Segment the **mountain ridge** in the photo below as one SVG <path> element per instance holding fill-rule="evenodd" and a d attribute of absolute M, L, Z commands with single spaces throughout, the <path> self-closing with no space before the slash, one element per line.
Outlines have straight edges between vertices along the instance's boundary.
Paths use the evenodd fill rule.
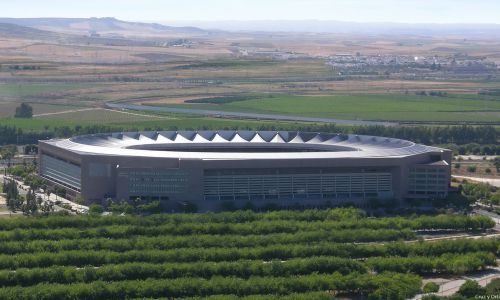
<path fill-rule="evenodd" d="M 0 23 L 9 24 L 33 28 L 41 30 L 64 33 L 79 34 L 98 34 L 102 33 L 106 34 L 113 33 L 124 35 L 145 34 L 166 34 L 170 33 L 189 34 L 205 34 L 206 30 L 190 26 L 169 26 L 157 23 L 135 22 L 124 21 L 112 17 L 96 18 L 91 18 L 0 18 Z"/>

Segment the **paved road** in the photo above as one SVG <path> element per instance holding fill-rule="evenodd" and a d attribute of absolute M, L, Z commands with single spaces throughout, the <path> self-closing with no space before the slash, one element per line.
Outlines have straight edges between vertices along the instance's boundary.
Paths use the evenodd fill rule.
<path fill-rule="evenodd" d="M 479 283 L 483 287 L 490 283 L 493 279 L 500 278 L 500 267 L 493 267 L 477 273 L 473 275 L 464 276 L 457 278 L 453 280 L 450 280 L 440 285 L 439 291 L 433 294 L 440 296 L 450 296 L 456 293 L 459 289 L 462 284 L 467 280 L 473 280 Z M 412 298 L 415 300 L 420 300 L 424 295 L 420 294 Z"/>
<path fill-rule="evenodd" d="M 499 230 L 500 232 L 500 217 L 499 215 L 481 208 L 476 208 L 475 210 L 474 208 L 474 213 L 488 217 L 492 219 L 497 224 L 495 229 Z"/>
<path fill-rule="evenodd" d="M 398 125 L 398 123 L 392 122 L 367 121 L 361 120 L 347 120 L 331 118 L 320 118 L 290 115 L 268 114 L 264 114 L 240 112 L 232 112 L 212 110 L 181 108 L 175 108 L 169 107 L 126 104 L 112 103 L 106 103 L 107 108 L 147 111 L 161 112 L 180 113 L 193 114 L 209 116 L 217 116 L 229 118 L 239 118 L 263 120 L 271 120 L 294 121 L 306 122 L 329 123 L 356 125 L 371 125 L 394 126 Z"/>

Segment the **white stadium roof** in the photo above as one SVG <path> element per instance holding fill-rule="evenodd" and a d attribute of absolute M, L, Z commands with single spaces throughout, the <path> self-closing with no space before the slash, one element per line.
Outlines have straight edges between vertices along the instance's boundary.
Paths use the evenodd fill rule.
<path fill-rule="evenodd" d="M 387 157 L 404 157 L 429 152 L 443 151 L 442 149 L 413 143 L 409 141 L 398 139 L 372 136 L 282 131 L 225 131 L 165 131 L 133 132 L 98 134 L 80 136 L 68 139 L 52 139 L 44 142 L 69 151 L 91 155 L 125 156 L 213 160 L 230 159 L 242 160 L 257 159 L 303 159 L 326 158 L 364 158 Z"/>

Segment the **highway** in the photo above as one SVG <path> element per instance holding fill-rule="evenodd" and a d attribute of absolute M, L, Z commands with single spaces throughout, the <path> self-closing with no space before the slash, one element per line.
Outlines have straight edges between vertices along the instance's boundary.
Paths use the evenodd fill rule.
<path fill-rule="evenodd" d="M 178 108 L 159 106 L 135 105 L 131 104 L 109 103 L 105 103 L 106 107 L 116 109 L 123 109 L 141 111 L 163 112 L 192 114 L 208 116 L 214 116 L 226 118 L 239 118 L 246 119 L 269 120 L 292 121 L 326 123 L 331 123 L 351 125 L 370 125 L 393 126 L 399 125 L 398 123 L 392 122 L 368 121 L 362 120 L 349 120 L 330 118 L 321 118 L 292 115 L 270 114 L 265 114 L 241 112 L 234 112 L 211 110 L 184 108 Z"/>

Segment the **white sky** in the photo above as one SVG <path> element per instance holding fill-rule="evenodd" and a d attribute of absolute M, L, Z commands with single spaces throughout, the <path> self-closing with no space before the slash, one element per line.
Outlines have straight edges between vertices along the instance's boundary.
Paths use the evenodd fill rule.
<path fill-rule="evenodd" d="M 198 20 L 205 21 L 244 20 L 330 20 L 364 22 L 434 23 L 500 23 L 500 0 L 73 0 L 0 0 L 0 17 L 114 17 L 125 20 L 154 21 Z"/>

